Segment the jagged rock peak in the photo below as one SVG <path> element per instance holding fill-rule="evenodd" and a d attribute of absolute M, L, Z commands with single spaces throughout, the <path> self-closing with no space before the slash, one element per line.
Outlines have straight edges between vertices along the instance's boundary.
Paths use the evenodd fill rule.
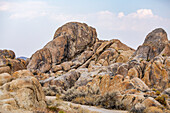
<path fill-rule="evenodd" d="M 146 60 L 150 60 L 154 58 L 154 57 L 159 55 L 168 44 L 168 42 L 167 33 L 162 28 L 158 28 L 154 30 L 147 35 L 143 44 L 140 46 L 138 48 L 134 54 L 133 56 L 137 58 L 137 59 L 141 58 Z"/>

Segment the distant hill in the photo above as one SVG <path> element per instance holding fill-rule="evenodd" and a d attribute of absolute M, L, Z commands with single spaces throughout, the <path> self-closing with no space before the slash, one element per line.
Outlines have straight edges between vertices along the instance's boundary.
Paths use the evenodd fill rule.
<path fill-rule="evenodd" d="M 27 57 L 20 56 L 22 57 L 16 57 L 24 60 L 28 59 L 27 58 Z"/>

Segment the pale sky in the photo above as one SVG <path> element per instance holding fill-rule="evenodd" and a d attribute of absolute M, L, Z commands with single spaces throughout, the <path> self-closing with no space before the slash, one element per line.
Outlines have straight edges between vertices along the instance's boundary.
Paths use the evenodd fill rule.
<path fill-rule="evenodd" d="M 118 39 L 127 45 L 135 49 L 142 44 L 147 34 L 156 28 L 162 27 L 167 33 L 169 36 L 170 30 L 170 0 L 0 0 L 0 49 L 10 49 L 15 52 L 17 57 L 22 56 L 30 57 L 34 53 L 39 49 L 43 48 L 49 41 L 53 39 L 53 36 L 57 28 L 68 22 L 74 21 L 86 23 L 92 27 L 96 28 L 99 39 L 105 40 Z"/>

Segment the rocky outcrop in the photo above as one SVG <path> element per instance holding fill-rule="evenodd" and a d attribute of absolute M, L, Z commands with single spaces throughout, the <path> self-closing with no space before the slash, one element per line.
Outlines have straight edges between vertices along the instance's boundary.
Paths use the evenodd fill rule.
<path fill-rule="evenodd" d="M 134 78 L 131 80 L 127 78 L 123 80 L 123 76 L 121 75 L 117 75 L 113 77 L 112 77 L 108 75 L 101 76 L 98 75 L 90 82 L 85 86 L 83 86 L 76 88 L 72 88 L 65 92 L 64 91 L 64 95 L 61 98 L 65 100 L 70 101 L 81 104 L 86 104 L 90 105 L 101 106 L 105 108 L 112 108 L 126 110 L 124 109 L 134 112 L 141 112 L 145 110 L 147 108 L 152 106 L 161 107 L 161 104 L 153 98 L 151 97 L 147 98 L 143 92 L 149 91 L 150 90 L 146 84 L 141 80 L 138 78 Z"/>
<path fill-rule="evenodd" d="M 11 81 L 12 80 L 7 78 L 9 78 L 8 76 L 12 76 L 4 73 L 3 77 L 4 76 L 7 75 L 6 80 L 6 84 L 5 82 L 1 87 L 0 85 L 0 109 L 1 107 L 6 110 L 24 109 L 29 110 L 33 110 L 39 108 L 45 108 L 46 106 L 44 93 L 40 84 L 37 79 L 33 77 L 30 75 L 25 76 L 23 73 L 27 74 L 28 72 L 24 71 L 26 72 L 19 71 L 18 74 L 19 78 L 16 79 Z M 19 74 L 20 72 L 20 76 Z M 21 77 L 22 76 L 24 77 Z"/>
<path fill-rule="evenodd" d="M 45 107 L 44 98 L 41 86 L 43 86 L 44 95 L 53 96 L 57 95 L 57 98 L 61 97 L 62 99 L 73 102 L 83 104 L 93 105 L 111 109 L 118 109 L 127 110 L 131 112 L 140 112 L 153 111 L 154 107 L 154 112 L 159 111 L 165 112 L 170 108 L 169 94 L 170 62 L 170 44 L 168 40 L 166 32 L 160 28 L 154 30 L 146 36 L 144 43 L 135 50 L 127 46 L 117 39 L 114 39 L 109 41 L 103 40 L 99 40 L 95 29 L 83 23 L 73 22 L 69 22 L 56 30 L 53 40 L 48 43 L 41 49 L 35 52 L 30 59 L 25 60 L 21 59 L 15 59 L 15 54 L 11 51 L 0 51 L 0 74 L 0 85 L 0 94 L 4 94 L 0 97 L 3 104 L 3 108 L 22 108 L 30 110 L 37 107 Z M 19 70 L 26 66 L 28 70 Z M 22 88 L 23 92 L 20 92 Z"/>
<path fill-rule="evenodd" d="M 146 60 L 150 60 L 159 55 L 168 44 L 168 41 L 167 34 L 163 29 L 159 28 L 158 28 L 154 30 L 146 36 L 145 40 L 142 46 L 139 46 L 137 50 L 136 51 L 133 56 L 137 59 L 141 58 Z"/>
<path fill-rule="evenodd" d="M 32 71 L 37 70 L 41 72 L 46 72 L 50 70 L 53 64 L 54 65 L 59 64 L 63 62 L 63 61 L 67 61 L 72 59 L 77 55 L 79 54 L 87 48 L 92 46 L 98 39 L 97 38 L 97 34 L 95 29 L 87 25 L 82 23 L 72 22 L 73 23 L 68 23 L 61 27 L 57 30 L 54 36 L 54 39 L 47 44 L 43 49 L 39 50 L 34 54 L 33 54 L 27 67 L 28 69 Z"/>
<path fill-rule="evenodd" d="M 15 59 L 15 53 L 11 50 L 0 50 L 0 73 L 7 73 L 11 74 L 15 72 L 16 71 L 21 70 L 26 68 L 26 62 L 24 61 L 20 61 L 22 60 Z"/>
<path fill-rule="evenodd" d="M 169 59 L 168 57 L 166 58 L 160 57 L 156 57 L 151 61 L 150 61 L 146 67 L 144 74 L 144 77 L 142 79 L 149 87 L 159 89 L 161 91 L 162 91 L 167 88 L 168 88 L 169 82 L 169 77 L 170 75 L 168 75 L 168 72 L 166 64 L 164 64 L 164 61 Z"/>

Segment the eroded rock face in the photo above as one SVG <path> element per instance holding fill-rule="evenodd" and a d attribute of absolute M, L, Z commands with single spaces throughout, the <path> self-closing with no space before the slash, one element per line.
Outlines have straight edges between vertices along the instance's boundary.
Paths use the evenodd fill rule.
<path fill-rule="evenodd" d="M 144 42 L 142 46 L 139 46 L 137 50 L 134 54 L 135 58 L 139 59 L 140 58 L 147 60 L 149 60 L 153 59 L 153 58 L 161 53 L 168 43 L 167 33 L 163 30 L 163 29 L 159 28 L 152 31 L 152 32 L 147 35 Z"/>
<path fill-rule="evenodd" d="M 9 106 L 11 110 L 18 109 L 22 109 L 33 110 L 37 108 L 45 108 L 46 106 L 44 93 L 40 84 L 36 78 L 30 76 L 26 76 L 26 77 L 19 78 L 10 82 L 6 83 L 2 86 L 0 88 L 0 103 L 2 104 L 2 108 L 8 105 L 8 108 Z"/>
<path fill-rule="evenodd" d="M 52 64 L 59 64 L 63 62 L 64 61 L 72 59 L 78 54 L 85 50 L 87 48 L 91 46 L 96 42 L 97 38 L 97 34 L 95 29 L 83 23 L 72 22 L 64 25 L 57 30 L 54 36 L 54 39 L 51 41 L 42 49 L 33 54 L 27 67 L 28 69 L 32 71 L 37 70 L 41 72 L 45 72 L 50 70 Z"/>
<path fill-rule="evenodd" d="M 169 59 L 169 57 L 165 58 L 161 57 L 155 57 L 146 67 L 144 75 L 145 76 L 141 79 L 150 87 L 155 88 L 160 90 L 161 91 L 162 91 L 167 88 L 168 88 L 169 82 L 169 78 L 170 74 L 169 76 L 168 71 L 165 64 L 164 65 L 164 60 L 167 59 Z"/>

